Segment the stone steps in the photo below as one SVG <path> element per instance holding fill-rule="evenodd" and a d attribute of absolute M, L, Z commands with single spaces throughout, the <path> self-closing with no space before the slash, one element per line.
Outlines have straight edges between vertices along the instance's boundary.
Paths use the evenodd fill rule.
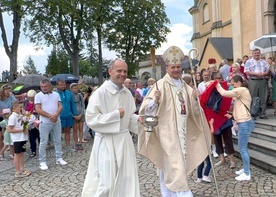
<path fill-rule="evenodd" d="M 271 172 L 276 174 L 276 121 L 274 120 L 265 120 L 267 121 L 262 120 L 258 120 L 256 121 L 255 122 L 255 128 L 251 135 L 249 139 L 248 147 L 251 160 L 251 163 Z M 237 136 L 233 136 L 233 138 L 234 148 L 237 153 L 235 155 L 239 157 L 240 157 L 240 154 L 238 154 L 238 137 Z"/>
<path fill-rule="evenodd" d="M 276 131 L 272 131 L 263 129 L 256 127 L 254 130 L 254 132 L 252 132 L 251 137 L 252 139 L 252 137 L 264 140 L 270 142 L 275 143 L 276 145 Z"/>
<path fill-rule="evenodd" d="M 276 158 L 275 156 L 271 156 L 263 153 L 261 153 L 258 151 L 253 150 L 249 148 L 250 160 L 251 163 L 259 167 L 268 171 L 276 174 Z M 238 146 L 237 144 L 234 144 L 234 148 L 237 152 L 235 155 L 236 156 L 240 158 L 241 158 L 240 154 L 238 152 Z M 252 173 L 254 173 L 253 171 Z"/>

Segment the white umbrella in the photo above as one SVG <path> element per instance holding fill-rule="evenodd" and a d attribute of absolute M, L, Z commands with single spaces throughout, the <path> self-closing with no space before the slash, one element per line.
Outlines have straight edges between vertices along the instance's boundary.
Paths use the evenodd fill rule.
<path fill-rule="evenodd" d="M 252 50 L 256 48 L 260 50 L 262 54 L 271 52 L 276 51 L 276 33 L 272 33 L 270 34 L 266 34 L 254 40 L 250 43 L 250 50 Z"/>

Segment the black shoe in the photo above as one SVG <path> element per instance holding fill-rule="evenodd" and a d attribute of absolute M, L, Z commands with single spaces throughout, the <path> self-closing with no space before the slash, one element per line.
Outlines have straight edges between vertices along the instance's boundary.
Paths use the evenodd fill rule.
<path fill-rule="evenodd" d="M 36 155 L 35 151 L 34 153 L 33 151 L 30 156 L 31 157 L 35 157 Z"/>
<path fill-rule="evenodd" d="M 260 118 L 261 119 L 267 119 L 269 118 L 265 115 L 261 115 Z"/>

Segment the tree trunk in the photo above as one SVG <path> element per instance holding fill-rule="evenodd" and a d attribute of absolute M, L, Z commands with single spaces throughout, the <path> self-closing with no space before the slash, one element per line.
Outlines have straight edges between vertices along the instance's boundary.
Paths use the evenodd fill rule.
<path fill-rule="evenodd" d="M 97 28 L 98 43 L 99 59 L 99 69 L 98 74 L 99 80 L 99 84 L 100 86 L 103 82 L 103 67 L 102 52 L 101 37 L 101 28 Z"/>
<path fill-rule="evenodd" d="M 74 75 L 78 77 L 79 77 L 79 54 L 77 53 L 76 55 L 75 53 L 73 57 L 71 57 L 73 62 L 73 75 Z"/>
<path fill-rule="evenodd" d="M 15 52 L 14 50 L 11 54 L 10 56 L 9 54 L 10 66 L 10 72 L 9 81 L 10 83 L 15 80 L 15 76 L 17 72 L 17 48 Z"/>
<path fill-rule="evenodd" d="M 10 62 L 10 71 L 9 82 L 11 82 L 15 79 L 14 76 L 17 72 L 17 61 L 18 47 L 20 34 L 21 20 L 22 18 L 21 7 L 19 4 L 15 4 L 15 5 L 16 6 L 12 7 L 13 17 L 13 31 L 12 44 L 9 46 L 6 32 L 3 20 L 3 18 L 2 14 L 3 14 L 1 7 L 0 10 L 0 26 L 2 34 L 2 38 L 5 50 L 6 53 L 9 58 Z"/>

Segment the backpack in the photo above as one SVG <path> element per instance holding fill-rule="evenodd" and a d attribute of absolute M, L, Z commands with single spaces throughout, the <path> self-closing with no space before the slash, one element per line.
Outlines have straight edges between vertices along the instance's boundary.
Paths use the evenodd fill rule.
<path fill-rule="evenodd" d="M 261 114 L 261 102 L 259 97 L 253 97 L 252 100 L 251 104 L 250 113 L 253 117 L 258 116 Z"/>
<path fill-rule="evenodd" d="M 255 117 L 260 115 L 261 113 L 261 102 L 259 97 L 252 97 L 251 106 L 249 111 L 248 107 L 241 101 L 243 100 L 240 100 L 246 108 L 247 110 L 251 115 L 251 116 Z"/>

